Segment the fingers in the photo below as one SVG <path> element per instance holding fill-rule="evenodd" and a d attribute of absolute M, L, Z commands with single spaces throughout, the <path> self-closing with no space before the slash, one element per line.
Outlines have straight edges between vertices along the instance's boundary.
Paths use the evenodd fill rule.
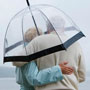
<path fill-rule="evenodd" d="M 75 70 L 71 67 L 64 65 L 62 65 L 60 66 L 63 74 L 68 74 L 69 75 L 73 73 L 74 71 Z"/>
<path fill-rule="evenodd" d="M 69 67 L 65 67 L 64 69 L 63 67 L 64 73 L 64 74 L 68 74 L 68 75 L 72 74 L 74 70 L 72 69 L 74 68 Z"/>
<path fill-rule="evenodd" d="M 69 63 L 65 61 L 63 63 L 59 64 L 59 65 L 61 69 L 63 74 L 65 74 L 69 75 L 73 73 L 74 71 L 75 70 L 71 67 L 66 65 Z"/>
<path fill-rule="evenodd" d="M 63 62 L 59 65 L 65 65 L 69 63 L 66 61 Z"/>

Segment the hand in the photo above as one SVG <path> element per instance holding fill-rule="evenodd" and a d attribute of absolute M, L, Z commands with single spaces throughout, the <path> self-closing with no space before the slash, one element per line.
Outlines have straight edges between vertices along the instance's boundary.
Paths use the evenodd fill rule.
<path fill-rule="evenodd" d="M 63 74 L 68 74 L 69 75 L 73 73 L 74 71 L 72 67 L 68 66 L 67 67 L 68 62 L 64 62 L 60 64 L 59 65 Z"/>

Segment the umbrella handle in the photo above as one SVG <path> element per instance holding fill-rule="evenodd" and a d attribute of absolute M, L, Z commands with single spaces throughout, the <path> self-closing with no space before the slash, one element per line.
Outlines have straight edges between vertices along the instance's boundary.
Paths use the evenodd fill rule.
<path fill-rule="evenodd" d="M 26 0 L 28 6 L 30 6 L 29 0 Z"/>

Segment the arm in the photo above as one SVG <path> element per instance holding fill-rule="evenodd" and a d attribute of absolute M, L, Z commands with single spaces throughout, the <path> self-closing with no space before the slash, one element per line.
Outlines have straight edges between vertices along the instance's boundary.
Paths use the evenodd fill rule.
<path fill-rule="evenodd" d="M 12 62 L 12 65 L 17 67 L 21 67 L 28 63 L 29 62 Z M 16 56 L 22 56 L 26 55 L 25 49 L 24 49 L 18 53 L 17 54 Z"/>
<path fill-rule="evenodd" d="M 13 66 L 20 67 L 21 67 L 29 62 L 12 62 Z"/>
<path fill-rule="evenodd" d="M 85 81 L 85 73 L 86 75 L 85 63 L 83 53 L 81 48 L 79 48 L 80 53 L 78 59 L 79 57 L 78 68 L 78 72 L 79 78 L 79 82 L 81 82 Z"/>
<path fill-rule="evenodd" d="M 43 85 L 54 82 L 56 82 L 63 79 L 62 73 L 60 68 L 57 64 L 57 66 L 53 66 L 53 67 L 42 70 L 39 71 L 37 66 L 35 62 L 36 61 L 33 61 L 27 65 L 27 68 L 28 70 L 25 69 L 24 71 L 26 79 L 27 79 L 28 83 L 34 86 L 38 86 Z"/>

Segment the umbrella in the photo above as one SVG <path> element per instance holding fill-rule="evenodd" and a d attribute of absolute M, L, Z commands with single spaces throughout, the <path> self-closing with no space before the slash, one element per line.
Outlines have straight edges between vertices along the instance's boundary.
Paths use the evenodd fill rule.
<path fill-rule="evenodd" d="M 27 2 L 28 7 L 22 10 L 15 15 L 10 21 L 7 27 L 6 34 L 5 33 L 4 52 L 4 62 L 9 62 L 20 61 L 24 61 L 22 62 L 28 61 L 28 62 L 44 56 L 60 51 L 65 50 L 74 43 L 78 40 L 84 36 L 85 36 L 81 31 L 79 27 L 75 24 L 71 18 L 61 10 L 54 6 L 45 4 L 36 5 L 30 6 L 30 3 L 26 0 Z M 58 45 L 53 45 L 40 51 L 28 54 L 27 53 L 26 43 L 28 43 L 25 40 L 25 33 L 32 29 L 33 27 L 34 29 L 32 30 L 36 30 L 37 35 L 33 38 L 37 38 L 35 37 L 42 35 L 41 33 L 40 35 L 40 28 L 43 34 L 49 34 L 48 33 L 48 31 L 53 30 L 55 32 L 59 39 L 61 43 Z M 23 48 L 25 53 L 24 55 L 18 55 L 18 54 Z M 66 38 L 63 37 L 65 36 Z"/>

